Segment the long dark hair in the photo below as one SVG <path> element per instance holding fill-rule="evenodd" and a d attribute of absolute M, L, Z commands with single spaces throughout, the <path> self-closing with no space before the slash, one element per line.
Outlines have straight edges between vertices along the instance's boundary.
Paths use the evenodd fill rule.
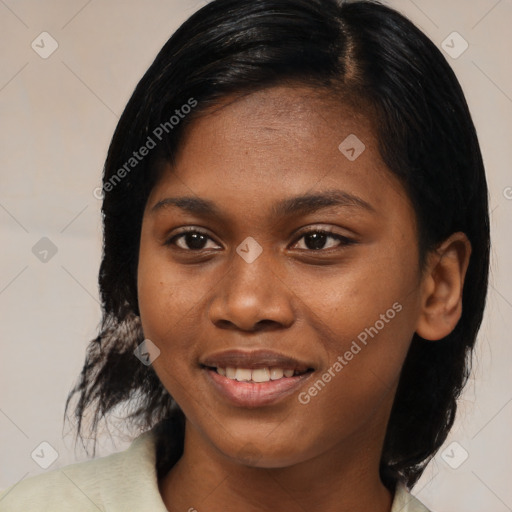
<path fill-rule="evenodd" d="M 415 335 L 404 365 L 387 430 L 381 461 L 381 479 L 391 485 L 400 480 L 412 488 L 427 464 L 445 440 L 454 420 L 459 396 L 470 372 L 472 349 L 482 320 L 487 290 L 489 255 L 489 227 L 487 185 L 477 136 L 464 95 L 452 69 L 436 46 L 402 14 L 375 1 L 297 0 L 214 0 L 188 19 L 167 42 L 137 86 L 120 119 L 109 148 L 103 175 L 104 248 L 99 277 L 103 318 L 98 336 L 90 342 L 81 376 L 67 398 L 65 416 L 75 394 L 74 414 L 78 436 L 84 441 L 83 422 L 90 411 L 89 428 L 95 441 L 99 421 L 119 406 L 125 408 L 126 425 L 137 430 L 155 427 L 158 436 L 158 475 L 164 474 L 182 453 L 184 415 L 163 386 L 151 366 L 142 365 L 132 352 L 144 339 L 139 317 L 136 280 L 141 223 L 147 197 L 159 176 L 160 162 L 173 162 L 185 129 L 203 112 L 229 95 L 239 95 L 280 84 L 301 84 L 324 90 L 343 102 L 349 102 L 373 120 L 384 162 L 401 180 L 414 206 L 419 227 L 420 264 L 427 252 L 457 230 L 466 233 L 473 247 L 464 287 L 462 316 L 453 332 L 440 342 L 429 342 Z M 155 145 L 144 158 L 134 160 L 133 151 Z"/>

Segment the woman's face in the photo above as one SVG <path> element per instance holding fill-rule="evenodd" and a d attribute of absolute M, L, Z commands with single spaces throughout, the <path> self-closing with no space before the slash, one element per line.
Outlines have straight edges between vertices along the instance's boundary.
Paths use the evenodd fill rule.
<path fill-rule="evenodd" d="M 421 284 L 415 215 L 404 189 L 380 159 L 375 135 L 368 120 L 306 88 L 275 87 L 242 98 L 192 123 L 173 167 L 169 167 L 150 195 L 143 219 L 138 270 L 139 305 L 144 335 L 161 350 L 153 365 L 164 386 L 180 405 L 188 420 L 187 430 L 220 457 L 260 467 L 285 467 L 338 450 L 347 457 L 372 443 L 382 442 L 400 371 L 419 317 Z"/>

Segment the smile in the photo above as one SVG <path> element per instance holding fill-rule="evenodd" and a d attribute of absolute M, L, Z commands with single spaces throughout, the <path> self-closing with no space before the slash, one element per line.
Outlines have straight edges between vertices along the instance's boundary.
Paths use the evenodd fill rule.
<path fill-rule="evenodd" d="M 220 368 L 203 367 L 203 372 L 209 385 L 217 397 L 232 406 L 251 409 L 274 405 L 299 392 L 304 385 L 305 380 L 310 378 L 313 373 L 311 369 L 299 374 L 292 369 L 272 368 L 248 369 L 227 367 L 226 369 Z M 222 376 L 222 372 L 227 373 Z"/>
<path fill-rule="evenodd" d="M 295 369 L 286 369 L 273 367 L 271 368 L 266 367 L 262 368 L 253 369 L 228 367 L 224 368 L 219 367 L 215 369 L 218 374 L 232 380 L 235 380 L 241 382 L 247 382 L 260 383 L 278 380 L 285 378 L 289 378 L 306 373 Z"/>
<path fill-rule="evenodd" d="M 241 349 L 232 349 L 205 355 L 200 362 L 200 366 L 209 386 L 217 397 L 231 405 L 247 408 L 255 408 L 277 403 L 294 393 L 299 391 L 305 380 L 310 378 L 314 371 L 313 365 L 310 361 L 298 359 L 292 356 L 267 349 L 261 349 L 249 351 Z"/>

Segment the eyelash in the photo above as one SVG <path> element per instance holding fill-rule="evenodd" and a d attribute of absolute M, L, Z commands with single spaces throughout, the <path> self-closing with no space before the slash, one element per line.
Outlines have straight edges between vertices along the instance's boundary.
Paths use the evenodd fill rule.
<path fill-rule="evenodd" d="M 301 233 L 299 237 L 295 241 L 294 245 L 303 238 L 311 234 L 319 234 L 336 239 L 341 243 L 336 247 L 332 247 L 327 249 L 301 249 L 302 251 L 313 252 L 325 252 L 341 248 L 355 243 L 355 241 L 344 236 L 325 229 L 316 228 Z M 211 240 L 214 241 L 207 233 L 197 228 L 190 227 L 184 229 L 182 232 L 173 236 L 165 242 L 165 245 L 176 245 L 174 242 L 178 239 L 183 237 L 188 234 L 193 233 L 204 235 Z M 178 247 L 180 249 L 187 252 L 194 252 L 198 253 L 205 249 L 185 249 Z"/>

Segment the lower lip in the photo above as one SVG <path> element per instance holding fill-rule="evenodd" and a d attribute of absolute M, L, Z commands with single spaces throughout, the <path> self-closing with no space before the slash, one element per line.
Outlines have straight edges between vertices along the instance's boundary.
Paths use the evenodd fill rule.
<path fill-rule="evenodd" d="M 290 377 L 284 377 L 280 379 L 260 383 L 242 382 L 222 376 L 212 369 L 204 368 L 208 380 L 221 395 L 233 404 L 240 407 L 255 408 L 273 404 L 296 392 L 311 375 L 314 372 L 309 372 L 301 375 Z"/>

